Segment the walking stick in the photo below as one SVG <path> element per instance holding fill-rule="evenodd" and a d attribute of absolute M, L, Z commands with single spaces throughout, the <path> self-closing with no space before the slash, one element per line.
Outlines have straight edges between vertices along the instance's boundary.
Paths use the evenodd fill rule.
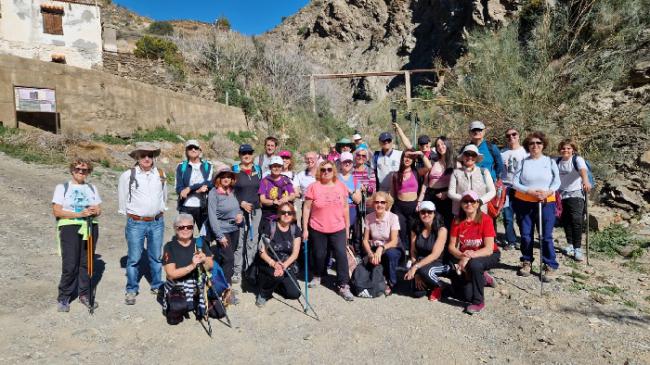
<path fill-rule="evenodd" d="M 391 117 L 391 121 L 393 129 L 395 129 L 395 123 L 397 123 L 397 110 L 395 109 L 390 109 Z M 398 135 L 399 134 L 395 133 L 395 145 L 399 150 L 399 142 Z"/>
<path fill-rule="evenodd" d="M 583 193 L 585 201 L 584 215 L 586 215 L 586 235 L 585 239 L 586 249 L 586 263 L 588 267 L 590 264 L 589 258 L 590 256 L 589 234 L 589 226 L 590 222 L 588 211 L 588 197 L 587 193 L 583 190 Z"/>
<path fill-rule="evenodd" d="M 307 297 L 303 293 L 300 289 L 299 285 L 291 272 L 285 269 L 284 272 L 293 284 L 298 290 L 305 300 L 305 304 L 303 305 L 298 298 L 299 302 L 303 308 L 304 313 L 307 314 L 309 308 L 315 316 L 316 320 L 320 321 L 320 318 L 311 305 L 308 301 Z M 279 257 L 271 245 L 270 239 L 267 235 L 262 235 L 262 240 L 266 248 L 268 248 L 277 262 L 281 262 Z"/>
<path fill-rule="evenodd" d="M 88 234 L 87 241 L 87 273 L 89 278 L 88 301 L 89 306 L 88 306 L 90 315 L 94 314 L 94 307 L 93 282 L 92 284 L 94 269 L 94 252 L 93 231 L 92 224 L 93 216 L 89 216 L 86 218 Z"/>
<path fill-rule="evenodd" d="M 538 237 L 540 248 L 540 296 L 544 295 L 543 294 L 543 281 L 544 283 L 543 276 L 543 244 L 542 231 L 543 233 L 542 226 L 542 203 L 541 200 L 538 204 Z"/>
<path fill-rule="evenodd" d="M 308 263 L 309 259 L 308 254 L 308 242 L 306 239 L 304 242 L 303 240 L 304 250 L 304 273 L 305 281 L 304 279 L 305 292 L 305 296 L 306 306 L 310 306 L 309 302 L 309 298 L 308 271 Z"/>
<path fill-rule="evenodd" d="M 208 313 L 208 307 L 209 303 L 208 296 L 208 291 L 211 283 L 207 276 L 207 271 L 203 265 L 204 264 L 199 264 L 196 268 L 198 275 L 198 279 L 197 284 L 199 281 L 203 281 L 203 287 L 202 294 L 204 302 L 205 308 L 204 312 L 202 312 L 200 318 L 199 316 L 199 321 L 204 328 L 209 337 L 212 337 L 212 329 Z M 202 244 L 199 237 L 195 246 L 195 255 L 199 253 L 199 249 L 201 248 Z M 205 319 L 206 325 L 202 324 Z"/>

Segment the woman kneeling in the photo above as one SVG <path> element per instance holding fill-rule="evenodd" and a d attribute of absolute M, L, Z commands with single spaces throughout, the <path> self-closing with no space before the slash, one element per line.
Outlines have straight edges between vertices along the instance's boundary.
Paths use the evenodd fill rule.
<path fill-rule="evenodd" d="M 278 208 L 277 213 L 278 219 L 264 226 L 263 235 L 268 238 L 260 248 L 258 280 L 259 284 L 259 292 L 256 299 L 256 305 L 262 308 L 271 297 L 275 290 L 287 299 L 298 299 L 301 293 L 294 278 L 298 271 L 296 263 L 299 254 L 302 232 L 295 222 L 296 211 L 292 203 L 283 203 Z M 292 279 L 289 275 L 294 275 Z"/>
<path fill-rule="evenodd" d="M 413 284 L 414 288 L 413 295 L 416 297 L 422 297 L 429 291 L 429 300 L 436 301 L 440 299 L 442 295 L 439 276 L 444 276 L 453 270 L 453 266 L 443 264 L 443 253 L 448 236 L 448 232 L 442 216 L 436 212 L 434 203 L 430 201 L 424 201 L 420 204 L 419 213 L 419 220 L 411 233 L 411 242 L 410 259 L 412 264 L 405 276 L 405 280 L 414 280 Z"/>
<path fill-rule="evenodd" d="M 500 253 L 494 239 L 495 233 L 492 220 L 488 215 L 481 212 L 479 206 L 479 195 L 473 191 L 467 191 L 462 194 L 461 201 L 461 209 L 457 218 L 453 221 L 450 234 L 449 249 L 450 254 L 458 260 L 459 275 L 452 278 L 452 284 L 458 297 L 470 303 L 466 308 L 466 313 L 473 314 L 480 312 L 484 307 L 484 285 L 494 286 L 494 279 L 485 271 L 498 265 Z"/>

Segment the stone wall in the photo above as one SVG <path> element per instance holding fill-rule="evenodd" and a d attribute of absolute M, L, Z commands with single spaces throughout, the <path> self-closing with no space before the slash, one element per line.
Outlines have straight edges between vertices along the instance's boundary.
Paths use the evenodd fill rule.
<path fill-rule="evenodd" d="M 57 106 L 61 121 L 61 131 L 68 132 L 111 134 L 129 133 L 137 128 L 150 129 L 162 126 L 178 132 L 204 134 L 211 132 L 236 131 L 247 128 L 243 110 L 193 96 L 172 91 L 102 72 L 82 69 L 65 65 L 38 61 L 9 55 L 0 55 L 0 120 L 6 126 L 16 126 L 13 85 L 30 87 L 51 88 L 56 90 Z"/>

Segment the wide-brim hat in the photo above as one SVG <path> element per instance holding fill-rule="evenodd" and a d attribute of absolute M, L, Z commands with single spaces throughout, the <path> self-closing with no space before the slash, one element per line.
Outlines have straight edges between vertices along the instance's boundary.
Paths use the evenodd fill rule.
<path fill-rule="evenodd" d="M 161 152 L 160 148 L 156 145 L 152 143 L 148 142 L 137 142 L 135 148 L 129 154 L 129 156 L 137 160 L 139 152 L 151 152 L 154 154 L 154 158 L 159 156 Z"/>
<path fill-rule="evenodd" d="M 350 139 L 346 138 L 342 138 L 336 143 L 335 148 L 337 152 L 341 153 L 341 148 L 345 146 L 349 146 L 350 147 L 352 152 L 355 150 L 356 146 Z"/>
<path fill-rule="evenodd" d="M 231 168 L 227 166 L 226 166 L 219 168 L 215 176 L 215 180 L 221 177 L 222 175 L 229 174 L 234 178 L 235 176 L 235 174 Z"/>
<path fill-rule="evenodd" d="M 480 163 L 483 159 L 483 155 L 479 152 L 477 147 L 473 144 L 468 144 L 468 145 L 464 147 L 461 153 L 457 156 L 457 160 L 462 162 L 464 152 L 473 152 L 477 154 L 476 163 Z"/>

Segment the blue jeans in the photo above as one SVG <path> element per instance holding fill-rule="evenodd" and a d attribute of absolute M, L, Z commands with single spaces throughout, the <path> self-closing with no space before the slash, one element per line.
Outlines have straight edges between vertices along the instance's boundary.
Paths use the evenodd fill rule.
<path fill-rule="evenodd" d="M 538 203 L 532 202 L 528 202 L 517 199 L 513 199 L 512 203 L 514 211 L 517 215 L 517 221 L 520 229 L 521 239 L 521 256 L 520 261 L 534 262 L 533 251 L 533 231 L 539 219 L 538 214 Z M 553 238 L 553 232 L 555 221 L 555 202 L 549 203 L 542 203 L 542 245 L 543 253 L 542 262 L 553 269 L 557 269 L 559 265 L 556 259 Z"/>
<path fill-rule="evenodd" d="M 162 248 L 164 229 L 164 217 L 160 218 L 149 222 L 132 220 L 132 218 L 127 218 L 127 223 L 125 228 L 125 232 L 128 248 L 128 254 L 126 268 L 127 279 L 126 290 L 127 293 L 137 293 L 139 290 L 139 283 L 140 275 L 138 266 L 144 249 L 144 245 L 145 237 L 147 240 L 147 250 L 149 265 L 151 276 L 151 289 L 159 289 L 164 284 L 161 278 L 162 270 Z"/>
<path fill-rule="evenodd" d="M 381 261 L 384 268 L 385 276 L 387 280 L 389 286 L 392 287 L 396 285 L 398 280 L 397 275 L 397 269 L 399 262 L 403 256 L 404 252 L 400 246 L 396 248 L 391 248 L 385 251 L 382 256 Z"/>
<path fill-rule="evenodd" d="M 516 244 L 517 238 L 516 233 L 514 229 L 514 211 L 511 206 L 505 206 L 502 211 L 502 215 L 505 232 L 506 238 L 506 243 L 512 245 Z"/>

